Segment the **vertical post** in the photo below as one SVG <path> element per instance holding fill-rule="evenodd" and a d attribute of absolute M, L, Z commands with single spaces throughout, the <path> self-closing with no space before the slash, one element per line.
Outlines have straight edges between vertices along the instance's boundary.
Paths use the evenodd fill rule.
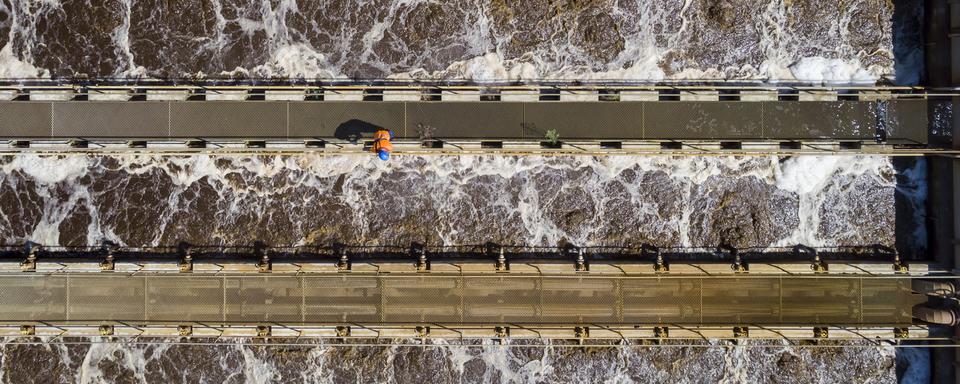
<path fill-rule="evenodd" d="M 858 322 L 863 325 L 863 300 L 864 302 L 863 295 L 863 277 L 857 278 L 858 286 L 857 294 L 859 307 L 858 316 Z"/>
<path fill-rule="evenodd" d="M 377 282 L 377 286 L 379 294 L 379 308 L 380 322 L 385 324 L 386 320 L 386 316 L 385 311 L 386 301 L 384 285 L 383 279 L 382 275 L 376 275 Z"/>
<path fill-rule="evenodd" d="M 67 274 L 65 280 L 65 304 L 66 302 L 65 309 L 65 314 L 64 316 L 66 321 L 70 321 L 70 310 L 71 306 L 70 293 L 70 276 L 71 275 Z"/>
<path fill-rule="evenodd" d="M 301 275 L 297 277 L 300 291 L 301 301 L 300 306 L 301 320 L 301 324 L 306 324 L 306 311 L 305 298 L 306 294 L 305 289 L 305 277 Z"/>
<path fill-rule="evenodd" d="M 778 318 L 780 323 L 783 324 L 783 314 L 784 310 L 783 305 L 783 293 L 784 285 L 783 278 L 781 275 L 778 279 L 778 295 L 779 299 L 778 312 Z"/>
<path fill-rule="evenodd" d="M 221 278 L 222 294 L 222 305 L 221 309 L 222 319 L 222 324 L 226 324 L 227 310 L 227 278 L 224 274 Z"/>
<path fill-rule="evenodd" d="M 698 285 L 699 301 L 699 324 L 703 324 L 703 314 L 704 310 L 703 305 L 703 293 L 704 289 L 703 286 L 704 278 L 700 278 L 698 279 L 699 287 Z"/>
<path fill-rule="evenodd" d="M 148 275 L 141 275 L 143 282 L 143 318 L 146 323 L 149 319 L 148 312 L 149 314 L 148 307 L 149 300 L 148 295 Z"/>
<path fill-rule="evenodd" d="M 615 307 L 616 315 L 616 319 L 618 323 L 624 323 L 624 300 L 622 283 L 622 279 L 616 278 L 615 280 L 614 278 L 616 297 L 616 303 Z"/>

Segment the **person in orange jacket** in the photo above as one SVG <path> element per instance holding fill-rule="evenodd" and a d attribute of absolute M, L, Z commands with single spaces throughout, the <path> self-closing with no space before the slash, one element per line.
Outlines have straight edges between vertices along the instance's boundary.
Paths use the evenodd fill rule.
<path fill-rule="evenodd" d="M 374 134 L 374 140 L 371 149 L 372 152 L 377 154 L 380 159 L 385 161 L 388 160 L 393 148 L 391 141 L 392 137 L 392 132 L 384 129 L 379 129 Z"/>

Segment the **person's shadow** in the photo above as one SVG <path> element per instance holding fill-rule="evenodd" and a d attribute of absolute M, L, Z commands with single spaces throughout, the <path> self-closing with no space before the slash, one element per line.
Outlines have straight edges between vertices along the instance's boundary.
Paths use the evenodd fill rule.
<path fill-rule="evenodd" d="M 334 135 L 338 139 L 348 141 L 354 143 L 361 139 L 364 134 L 374 134 L 378 129 L 382 129 L 380 126 L 364 121 L 356 119 L 351 119 L 339 125 L 336 129 Z"/>

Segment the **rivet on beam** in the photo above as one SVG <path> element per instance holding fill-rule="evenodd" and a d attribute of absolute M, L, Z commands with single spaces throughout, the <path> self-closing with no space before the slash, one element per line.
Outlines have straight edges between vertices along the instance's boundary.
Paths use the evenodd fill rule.
<path fill-rule="evenodd" d="M 669 328 L 664 326 L 660 326 L 662 327 L 655 327 L 654 330 L 654 336 L 657 338 L 661 339 L 665 338 L 669 338 Z"/>
<path fill-rule="evenodd" d="M 260 325 L 256 327 L 257 333 L 257 337 L 264 338 L 271 337 L 272 333 L 272 327 L 268 325 Z"/>
<path fill-rule="evenodd" d="M 101 246 L 101 250 L 105 253 L 105 257 L 103 261 L 101 261 L 100 266 L 101 271 L 110 272 L 115 270 L 115 254 L 117 246 L 111 242 L 106 242 Z"/>
<path fill-rule="evenodd" d="M 181 259 L 178 264 L 180 273 L 189 273 L 193 271 L 193 255 L 194 251 L 192 247 L 186 244 L 182 244 L 179 248 L 179 252 L 181 255 Z"/>
<path fill-rule="evenodd" d="M 426 251 L 425 247 L 419 244 L 413 244 L 411 247 L 411 252 L 416 258 L 416 272 L 426 272 L 430 270 L 430 263 Z"/>
<path fill-rule="evenodd" d="M 272 271 L 272 262 L 269 256 L 269 252 L 267 249 L 265 244 L 258 242 L 254 244 L 254 251 L 256 255 L 259 255 L 259 260 L 257 264 L 258 271 L 261 273 L 268 273 Z"/>
<path fill-rule="evenodd" d="M 804 255 L 808 255 L 811 259 L 811 269 L 816 273 L 828 273 L 828 264 L 821 259 L 819 253 L 816 249 L 810 247 L 802 244 L 798 244 L 793 248 L 795 256 L 799 258 Z"/>
<path fill-rule="evenodd" d="M 898 339 L 909 338 L 909 329 L 905 327 L 896 327 L 898 328 L 894 328 L 893 333 L 894 331 L 894 337 Z"/>
<path fill-rule="evenodd" d="M 743 326 L 733 327 L 733 334 L 735 338 L 748 338 L 749 336 L 749 327 Z"/>
<path fill-rule="evenodd" d="M 338 255 L 337 268 L 338 272 L 347 272 L 351 270 L 351 262 L 348 255 L 346 249 L 342 246 L 334 245 L 334 254 Z"/>
<path fill-rule="evenodd" d="M 575 272 L 589 272 L 589 266 L 585 257 L 584 250 L 583 248 L 578 248 L 577 253 L 575 265 Z"/>
<path fill-rule="evenodd" d="M 813 337 L 819 339 L 824 339 L 829 337 L 829 328 L 827 327 L 814 327 L 813 330 Z"/>
<path fill-rule="evenodd" d="M 25 247 L 25 251 L 27 255 L 26 259 L 20 263 L 21 270 L 25 272 L 34 272 L 36 271 L 38 256 L 39 252 L 42 250 L 42 246 L 32 242 L 28 242 Z"/>
<path fill-rule="evenodd" d="M 500 246 L 498 254 L 495 269 L 498 272 L 505 272 L 509 271 L 509 264 L 507 259 L 505 253 L 504 247 Z"/>
<path fill-rule="evenodd" d="M 649 255 L 655 256 L 654 272 L 659 273 L 665 273 L 669 272 L 669 264 L 666 260 L 662 255 L 661 251 L 658 247 L 648 244 L 641 244 L 641 255 L 645 257 Z"/>
<path fill-rule="evenodd" d="M 415 326 L 415 331 L 416 337 L 423 338 L 429 337 L 430 333 L 430 327 L 428 326 L 417 326 L 416 328 Z"/>
<path fill-rule="evenodd" d="M 36 329 L 35 325 L 21 325 L 20 328 L 20 335 L 23 336 L 34 336 L 36 333 Z"/>
<path fill-rule="evenodd" d="M 717 249 L 717 253 L 722 257 L 726 253 L 733 258 L 733 262 L 731 265 L 731 269 L 738 273 L 744 273 L 749 271 L 749 265 L 745 262 L 742 259 L 737 248 L 725 244 L 721 244 Z"/>
<path fill-rule="evenodd" d="M 574 334 L 577 339 L 585 339 L 590 337 L 589 327 L 581 326 L 579 326 L 574 328 Z"/>

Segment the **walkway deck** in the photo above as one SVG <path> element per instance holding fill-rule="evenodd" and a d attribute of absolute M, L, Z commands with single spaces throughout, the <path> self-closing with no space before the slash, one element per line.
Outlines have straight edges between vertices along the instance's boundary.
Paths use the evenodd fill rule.
<path fill-rule="evenodd" d="M 255 275 L 75 273 L 49 274 L 17 273 L 0 275 L 0 323 L 11 324 L 37 322 L 69 324 L 109 321 L 139 324 L 342 324 L 386 325 L 391 324 L 497 325 L 576 324 L 778 325 L 891 326 L 912 324 L 911 308 L 925 299 L 910 292 L 910 279 L 870 277 L 679 277 L 634 277 L 618 276 L 488 274 L 484 275 L 418 274 L 269 274 Z"/>
<path fill-rule="evenodd" d="M 425 129 L 433 139 L 512 139 L 541 140 L 548 130 L 556 130 L 562 139 L 681 140 L 874 140 L 880 130 L 885 131 L 890 142 L 915 144 L 928 142 L 928 100 L 891 100 L 887 101 L 780 101 L 746 102 L 737 101 L 509 102 L 492 101 L 460 102 L 320 101 L 174 101 L 75 101 L 53 102 L 23 101 L 0 102 L 0 137 L 9 138 L 309 138 L 332 139 L 359 132 L 369 135 L 375 127 L 391 128 L 399 138 L 423 139 Z"/>

